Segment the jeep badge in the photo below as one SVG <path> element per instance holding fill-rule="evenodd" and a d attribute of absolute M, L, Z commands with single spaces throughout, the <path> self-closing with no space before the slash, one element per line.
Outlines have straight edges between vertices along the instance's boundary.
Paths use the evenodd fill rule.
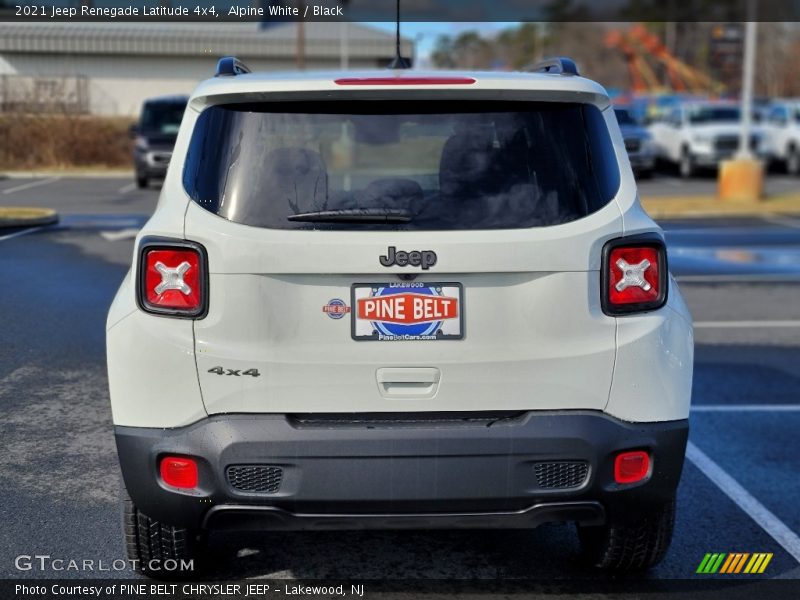
<path fill-rule="evenodd" d="M 395 265 L 402 267 L 409 266 L 420 266 L 424 271 L 435 265 L 437 261 L 437 254 L 433 251 L 413 251 L 409 252 L 401 251 L 397 251 L 394 246 L 390 246 L 386 255 L 379 257 L 380 262 L 383 266 L 388 267 Z"/>

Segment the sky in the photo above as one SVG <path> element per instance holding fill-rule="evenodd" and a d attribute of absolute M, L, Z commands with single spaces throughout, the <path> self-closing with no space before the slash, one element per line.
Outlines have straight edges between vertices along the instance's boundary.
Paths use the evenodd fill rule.
<path fill-rule="evenodd" d="M 419 60 L 417 66 L 426 67 L 437 38 L 441 35 L 455 36 L 466 30 L 476 30 L 485 35 L 490 35 L 503 29 L 520 24 L 515 22 L 401 22 L 401 35 L 416 41 Z M 394 33 L 396 26 L 395 22 L 370 22 L 364 24 Z"/>

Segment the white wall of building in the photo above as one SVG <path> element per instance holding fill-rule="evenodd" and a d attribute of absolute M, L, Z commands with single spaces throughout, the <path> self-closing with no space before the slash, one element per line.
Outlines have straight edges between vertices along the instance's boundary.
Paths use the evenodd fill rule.
<path fill-rule="evenodd" d="M 137 115 L 143 101 L 154 96 L 178 94 L 189 94 L 199 82 L 213 75 L 218 56 L 126 56 L 95 54 L 16 53 L 6 52 L 0 56 L 0 74 L 48 77 L 71 77 L 82 75 L 89 79 L 90 111 L 95 114 L 133 116 Z M 295 69 L 295 62 L 288 60 L 252 59 L 241 57 L 253 70 L 266 71 L 279 71 Z M 339 56 L 334 54 L 327 60 L 306 60 L 306 69 L 336 69 L 339 65 Z M 374 60 L 351 58 L 350 68 L 372 68 L 376 66 Z"/>

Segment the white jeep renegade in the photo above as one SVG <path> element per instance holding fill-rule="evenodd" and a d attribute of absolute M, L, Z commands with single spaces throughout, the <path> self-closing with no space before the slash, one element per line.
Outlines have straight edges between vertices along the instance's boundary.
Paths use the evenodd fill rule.
<path fill-rule="evenodd" d="M 532 528 L 546 522 L 575 522 L 587 560 L 601 569 L 644 569 L 660 560 L 669 545 L 688 429 L 693 356 L 692 321 L 674 280 L 669 276 L 662 232 L 641 208 L 623 140 L 605 89 L 579 75 L 569 59 L 554 59 L 527 73 L 427 73 L 404 71 L 334 74 L 250 74 L 238 60 L 221 60 L 216 77 L 201 84 L 189 100 L 157 209 L 136 240 L 133 264 L 110 309 L 107 326 L 108 366 L 115 433 L 124 482 L 127 548 L 145 572 L 156 574 L 152 561 L 195 558 L 212 530 L 283 530 L 385 528 Z"/>

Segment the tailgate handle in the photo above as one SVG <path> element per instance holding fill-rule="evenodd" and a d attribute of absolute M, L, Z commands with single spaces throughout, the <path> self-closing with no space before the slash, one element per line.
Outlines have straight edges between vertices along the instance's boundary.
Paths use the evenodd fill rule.
<path fill-rule="evenodd" d="M 403 368 L 379 368 L 376 375 L 379 390 L 384 397 L 407 397 L 432 398 L 436 393 L 440 379 L 440 372 L 439 368 L 417 367 L 405 367 Z"/>

